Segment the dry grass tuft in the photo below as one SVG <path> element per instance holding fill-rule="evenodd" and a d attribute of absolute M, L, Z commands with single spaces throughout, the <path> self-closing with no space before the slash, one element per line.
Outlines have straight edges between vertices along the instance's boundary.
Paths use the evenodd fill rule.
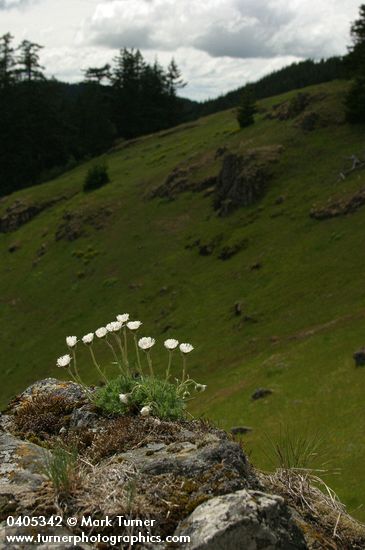
<path fill-rule="evenodd" d="M 272 474 L 265 474 L 262 478 L 267 489 L 284 497 L 288 504 L 298 512 L 297 520 L 306 537 L 309 549 L 325 548 L 337 550 L 363 550 L 365 546 L 365 525 L 358 522 L 348 514 L 345 507 L 331 488 L 313 471 L 290 469 L 278 469 Z"/>

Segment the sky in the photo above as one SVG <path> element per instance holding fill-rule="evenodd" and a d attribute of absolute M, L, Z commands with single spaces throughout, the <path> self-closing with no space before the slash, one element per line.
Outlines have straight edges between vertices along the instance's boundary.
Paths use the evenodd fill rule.
<path fill-rule="evenodd" d="M 349 29 L 359 10 L 360 0 L 0 0 L 0 36 L 10 31 L 14 36 L 14 43 L 18 44 L 25 38 L 43 45 L 41 60 L 47 75 L 71 82 L 81 81 L 82 70 L 90 66 L 99 66 L 111 61 L 121 47 L 139 48 L 147 60 L 153 62 L 156 56 L 164 66 L 174 57 L 188 84 L 181 94 L 192 99 L 201 100 L 215 97 L 291 63 L 306 58 L 318 59 L 346 53 L 350 40 Z"/>

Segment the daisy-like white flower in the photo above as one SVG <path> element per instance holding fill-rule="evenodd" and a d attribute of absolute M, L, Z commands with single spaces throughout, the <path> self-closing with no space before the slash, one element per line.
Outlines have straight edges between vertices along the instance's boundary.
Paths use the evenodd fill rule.
<path fill-rule="evenodd" d="M 179 344 L 178 340 L 174 339 L 167 339 L 164 343 L 165 348 L 169 350 L 173 350 L 176 349 Z"/>
<path fill-rule="evenodd" d="M 140 321 L 131 321 L 127 323 L 127 326 L 130 330 L 135 331 L 133 330 L 138 330 L 142 324 L 142 322 Z"/>
<path fill-rule="evenodd" d="M 200 384 L 196 384 L 195 389 L 199 392 L 204 392 L 206 390 L 207 386 L 207 385 Z"/>
<path fill-rule="evenodd" d="M 96 336 L 99 338 L 104 338 L 107 334 L 108 331 L 107 330 L 105 327 L 99 327 L 95 332 Z"/>
<path fill-rule="evenodd" d="M 57 366 L 61 368 L 66 368 L 70 365 L 72 357 L 68 354 L 62 356 L 57 359 Z"/>
<path fill-rule="evenodd" d="M 115 321 L 108 323 L 106 326 L 107 331 L 110 332 L 118 332 L 122 327 L 122 323 L 119 321 Z"/>
<path fill-rule="evenodd" d="M 152 410 L 153 409 L 149 406 L 145 406 L 141 409 L 140 413 L 142 417 L 143 416 L 145 417 L 150 415 Z"/>
<path fill-rule="evenodd" d="M 70 336 L 66 337 L 66 342 L 67 346 L 71 349 L 75 347 L 78 341 L 76 336 Z"/>
<path fill-rule="evenodd" d="M 85 345 L 89 345 L 93 342 L 94 336 L 94 334 L 93 333 L 89 333 L 82 337 L 82 341 Z"/>
<path fill-rule="evenodd" d="M 148 350 L 152 348 L 155 343 L 155 339 L 150 337 L 142 337 L 138 342 L 138 346 L 143 350 Z"/>
<path fill-rule="evenodd" d="M 191 344 L 187 343 L 181 343 L 179 347 L 181 352 L 184 354 L 190 353 L 194 348 Z"/>
<path fill-rule="evenodd" d="M 129 398 L 130 394 L 125 394 L 121 393 L 120 395 L 119 393 L 119 399 L 121 402 L 122 403 L 126 405 L 129 403 Z"/>
<path fill-rule="evenodd" d="M 125 314 L 120 314 L 116 317 L 118 321 L 122 323 L 126 323 L 129 319 L 129 314 L 127 313 L 123 313 Z"/>

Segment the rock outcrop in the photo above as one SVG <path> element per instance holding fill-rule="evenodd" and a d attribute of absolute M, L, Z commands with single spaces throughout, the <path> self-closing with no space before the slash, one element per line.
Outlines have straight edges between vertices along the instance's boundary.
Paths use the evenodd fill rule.
<path fill-rule="evenodd" d="M 281 121 L 284 121 L 292 119 L 296 117 L 304 111 L 313 100 L 313 96 L 307 93 L 300 92 L 293 97 L 289 100 L 274 106 L 271 112 L 266 115 L 266 118 L 271 119 L 277 119 Z"/>
<path fill-rule="evenodd" d="M 20 227 L 28 222 L 45 210 L 53 206 L 59 202 L 66 200 L 69 197 L 63 196 L 57 197 L 50 200 L 36 203 L 18 199 L 14 201 L 14 203 L 7 207 L 5 213 L 0 218 L 0 233 L 6 233 L 15 231 Z"/>
<path fill-rule="evenodd" d="M 353 354 L 353 358 L 355 362 L 356 367 L 364 367 L 365 365 L 365 349 L 362 349 L 357 351 Z"/>
<path fill-rule="evenodd" d="M 189 550 L 252 549 L 268 549 L 303 550 L 307 548 L 303 535 L 293 523 L 283 498 L 256 491 L 241 490 L 233 493 L 211 499 L 197 508 L 179 527 L 176 534 L 190 536 L 191 542 L 185 546 Z"/>
<path fill-rule="evenodd" d="M 228 154 L 224 157 L 222 169 L 218 176 L 214 197 L 214 207 L 218 212 L 220 216 L 226 216 L 239 207 L 249 206 L 259 200 L 265 193 L 268 183 L 272 176 L 272 167 L 273 163 L 277 162 L 284 147 L 277 145 L 248 150 L 244 155 Z"/>
<path fill-rule="evenodd" d="M 64 212 L 61 222 L 56 230 L 55 239 L 57 241 L 61 240 L 74 241 L 81 237 L 86 235 L 89 227 L 98 230 L 99 230 L 104 228 L 108 222 L 108 220 L 112 214 L 112 210 L 108 207 L 100 207 L 90 211 L 74 211 L 72 212 L 68 211 Z"/>
<path fill-rule="evenodd" d="M 42 528 L 42 534 L 65 535 L 96 532 L 103 536 L 127 534 L 131 532 L 116 523 L 118 516 L 154 520 L 153 534 L 164 538 L 169 535 L 190 537 L 189 543 L 172 547 L 193 550 L 236 550 L 240 548 L 268 550 L 318 548 L 307 544 L 305 533 L 306 524 L 302 517 L 295 518 L 282 496 L 277 496 L 270 491 L 263 475 L 258 475 L 247 459 L 240 445 L 224 432 L 199 421 L 164 421 L 150 417 L 105 415 L 90 402 L 84 389 L 79 385 L 50 378 L 34 384 L 10 403 L 0 421 L 0 517 L 3 539 L 5 534 L 34 533 L 34 529 L 4 528 L 8 515 L 58 515 L 77 518 L 87 517 L 110 518 L 110 524 L 101 524 L 89 530 L 63 525 L 58 528 L 50 526 Z M 68 492 L 55 492 L 54 480 L 45 467 L 60 449 L 77 449 L 78 457 L 69 475 L 73 478 Z M 134 546 L 141 549 L 172 548 L 167 544 L 154 545 L 142 542 Z M 87 541 L 77 547 L 85 549 L 102 548 Z M 234 428 L 234 434 L 241 434 L 250 428 Z M 146 535 L 152 529 L 145 526 L 137 529 Z M 30 545 L 20 544 L 10 548 L 25 549 Z M 55 544 L 52 548 L 60 550 L 69 546 Z M 111 544 L 103 543 L 102 549 L 112 548 Z"/>
<path fill-rule="evenodd" d="M 350 197 L 334 200 L 329 200 L 326 205 L 319 207 L 313 207 L 310 212 L 310 217 L 317 220 L 324 220 L 336 217 L 343 216 L 355 213 L 360 208 L 365 205 L 365 189 L 361 189 Z"/>
<path fill-rule="evenodd" d="M 170 200 L 174 200 L 178 195 L 186 191 L 192 191 L 197 192 L 211 190 L 216 184 L 217 179 L 216 176 L 210 176 L 196 182 L 192 173 L 192 168 L 177 166 L 167 177 L 165 181 L 150 192 L 148 198 L 152 199 L 157 198 L 162 198 Z"/>

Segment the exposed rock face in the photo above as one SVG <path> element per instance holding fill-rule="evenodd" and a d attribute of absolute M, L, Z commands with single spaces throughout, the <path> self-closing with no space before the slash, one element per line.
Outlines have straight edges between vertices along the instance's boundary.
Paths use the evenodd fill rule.
<path fill-rule="evenodd" d="M 365 205 L 365 189 L 362 189 L 350 197 L 342 199 L 330 201 L 325 206 L 321 207 L 314 207 L 310 212 L 310 217 L 317 220 L 323 220 L 355 213 L 358 209 Z"/>
<path fill-rule="evenodd" d="M 0 233 L 4 233 L 16 231 L 20 227 L 35 217 L 43 211 L 68 198 L 64 196 L 60 197 L 56 197 L 51 200 L 38 203 L 32 203 L 20 200 L 17 200 L 7 208 L 5 214 L 0 219 Z"/>
<path fill-rule="evenodd" d="M 249 245 L 249 243 L 248 239 L 242 239 L 238 241 L 229 245 L 226 245 L 222 247 L 219 253 L 218 258 L 222 260 L 227 260 L 231 258 L 236 255 L 236 254 L 242 250 L 246 249 Z"/>
<path fill-rule="evenodd" d="M 232 241 L 222 245 L 224 238 L 224 234 L 219 234 L 207 240 L 196 239 L 186 244 L 186 249 L 197 249 L 200 256 L 210 256 L 216 253 L 218 258 L 223 261 L 228 260 L 243 250 L 247 249 L 249 245 L 249 240 L 245 238 Z"/>
<path fill-rule="evenodd" d="M 259 388 L 255 390 L 255 391 L 252 395 L 252 399 L 255 400 L 261 399 L 270 395 L 274 392 L 273 391 L 269 389 L 265 388 Z"/>
<path fill-rule="evenodd" d="M 248 206 L 256 202 L 264 195 L 269 181 L 272 176 L 272 164 L 276 162 L 283 150 L 282 146 L 270 146 L 249 150 L 243 155 L 229 154 L 224 157 L 222 169 L 218 177 L 214 200 L 214 207 L 222 217 L 227 215 L 239 207 Z"/>
<path fill-rule="evenodd" d="M 91 228 L 99 230 L 105 227 L 113 211 L 107 207 L 101 207 L 93 211 L 65 212 L 63 215 L 62 221 L 56 230 L 55 239 L 56 241 L 64 239 L 69 241 L 73 241 L 87 234 L 89 228 Z"/>
<path fill-rule="evenodd" d="M 303 550 L 307 548 L 303 535 L 294 524 L 282 498 L 255 491 L 242 490 L 230 494 L 214 498 L 199 506 L 178 528 L 176 534 L 190 536 L 192 541 L 185 546 L 189 550 L 236 550 L 240 548 L 250 550 L 272 550 L 276 549 L 289 550 Z"/>
<path fill-rule="evenodd" d="M 326 125 L 325 121 L 323 120 L 317 112 L 313 111 L 308 111 L 299 116 L 296 122 L 295 121 L 295 126 L 307 132 L 313 131 L 318 128 L 322 126 L 322 127 Z"/>
<path fill-rule="evenodd" d="M 184 168 L 177 166 L 168 176 L 164 182 L 152 191 L 149 195 L 149 199 L 158 198 L 163 198 L 171 200 L 175 199 L 180 193 L 191 190 L 196 192 L 208 190 L 215 186 L 217 180 L 216 176 L 210 176 L 196 183 L 192 177 L 192 170 L 189 168 Z"/>
<path fill-rule="evenodd" d="M 156 197 L 173 199 L 177 195 L 188 188 L 189 184 L 189 170 L 180 167 L 176 167 L 167 177 L 163 184 L 158 187 L 151 192 L 150 198 L 156 198 Z"/>
<path fill-rule="evenodd" d="M 355 362 L 356 367 L 361 367 L 365 366 L 365 349 L 362 349 L 354 353 L 353 357 Z"/>
<path fill-rule="evenodd" d="M 307 93 L 300 92 L 291 99 L 282 103 L 275 105 L 270 113 L 265 118 L 272 119 L 277 119 L 281 121 L 285 121 L 296 117 L 306 109 L 309 104 L 313 101 L 313 96 Z"/>

